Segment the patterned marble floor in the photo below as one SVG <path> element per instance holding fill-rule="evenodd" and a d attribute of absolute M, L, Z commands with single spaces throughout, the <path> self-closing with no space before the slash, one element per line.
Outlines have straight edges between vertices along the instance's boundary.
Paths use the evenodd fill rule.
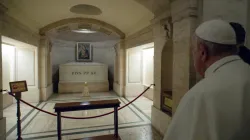
<path fill-rule="evenodd" d="M 151 126 L 151 122 L 150 118 L 152 101 L 151 101 L 144 97 L 142 97 L 132 104 L 120 111 L 119 112 L 119 134 L 123 140 L 161 140 L 162 138 Z M 24 140 L 57 140 L 56 117 L 48 115 L 33 109 L 23 104 L 21 105 L 22 115 L 22 136 Z M 62 136 L 63 140 L 67 140 L 109 134 L 113 134 L 113 114 L 103 117 L 94 119 L 84 120 L 78 120 L 62 119 Z M 117 97 L 115 93 L 111 92 L 104 92 L 102 93 L 92 93 L 90 98 L 84 98 L 79 94 L 54 94 L 47 102 L 43 102 L 35 104 L 32 104 L 42 109 L 52 112 L 54 112 L 53 108 L 55 103 L 62 102 L 78 102 L 90 100 L 96 100 L 119 99 L 121 102 L 121 106 L 134 99 L 132 98 L 125 98 Z M 16 106 L 12 105 L 4 110 L 4 116 L 7 117 L 7 139 L 12 140 L 16 139 L 16 119 L 15 114 L 16 110 Z M 63 115 L 81 117 L 99 115 L 113 110 L 111 109 L 96 109 L 98 110 L 79 111 L 63 113 L 61 114 Z"/>

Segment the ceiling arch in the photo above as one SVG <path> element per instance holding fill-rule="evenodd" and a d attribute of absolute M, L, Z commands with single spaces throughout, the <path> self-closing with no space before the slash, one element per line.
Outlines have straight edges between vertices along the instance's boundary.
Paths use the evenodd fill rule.
<path fill-rule="evenodd" d="M 97 30 L 104 33 L 109 34 L 115 33 L 120 36 L 121 39 L 123 39 L 125 38 L 125 34 L 119 29 L 114 26 L 107 23 L 106 22 L 95 19 L 87 18 L 83 18 L 80 17 L 76 18 L 70 18 L 57 21 L 49 24 L 40 29 L 39 32 L 40 35 L 45 35 L 46 33 L 46 32 L 50 31 L 59 27 L 63 27 L 65 25 L 69 26 L 69 24 L 73 24 L 77 23 L 79 25 L 78 27 L 82 25 L 80 24 L 84 24 L 81 26 L 86 26 L 83 28 L 92 28 L 92 26 L 98 26 L 96 30 Z M 112 33 L 109 33 L 110 32 Z"/>
<path fill-rule="evenodd" d="M 73 0 L 63 0 L 65 1 L 59 0 L 1 0 L 8 9 L 7 13 L 16 19 L 23 24 L 27 26 L 37 32 L 42 28 L 49 24 L 65 19 L 82 17 L 80 18 L 87 18 L 99 20 L 109 24 L 115 27 L 121 31 L 125 34 L 128 35 L 132 34 L 149 25 L 150 25 L 150 21 L 154 18 L 154 14 L 147 8 L 138 2 L 134 0 Z M 80 4 L 91 5 L 98 8 L 103 12 L 99 15 L 81 14 L 74 13 L 70 11 L 71 7 L 75 6 Z"/>

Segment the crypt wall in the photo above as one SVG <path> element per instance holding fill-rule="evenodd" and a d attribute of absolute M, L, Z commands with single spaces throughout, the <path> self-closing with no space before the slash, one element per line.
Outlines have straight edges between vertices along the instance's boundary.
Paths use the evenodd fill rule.
<path fill-rule="evenodd" d="M 149 43 L 147 44 L 146 44 L 127 49 L 126 50 L 126 79 L 125 96 L 128 97 L 135 97 L 137 96 L 144 90 L 149 86 L 154 83 L 153 79 L 154 71 L 153 72 L 154 66 L 153 64 L 154 60 L 154 43 Z M 145 96 L 145 97 L 151 100 L 153 100 L 153 87 L 143 95 Z"/>
<path fill-rule="evenodd" d="M 18 42 L 27 44 L 27 46 L 33 46 L 38 48 L 39 44 L 39 40 L 40 38 L 38 34 L 34 31 L 30 29 L 26 26 L 22 24 L 7 14 L 3 14 L 5 15 L 2 18 L 2 26 L 1 35 L 9 38 L 15 40 L 17 40 L 13 42 Z M 26 97 L 24 97 L 27 101 L 36 102 L 40 101 L 39 96 L 39 88 L 38 91 L 34 91 L 36 92 L 26 94 Z M 34 86 L 36 86 L 38 89 L 39 87 L 38 83 L 37 82 Z M 12 42 L 11 40 L 10 42 Z M 32 89 L 31 90 L 32 92 Z"/>
<path fill-rule="evenodd" d="M 0 34 L 1 36 L 5 36 L 19 41 L 24 42 L 28 44 L 32 44 L 32 45 L 37 47 L 39 43 L 39 35 L 34 31 L 33 31 L 26 26 L 23 25 L 19 22 L 7 14 L 6 15 L 6 10 L 7 10 L 0 2 Z M 4 117 L 3 119 L 3 97 L 1 93 L 0 98 L 0 139 L 5 139 L 6 137 L 6 121 Z M 2 59 L 0 59 L 0 70 L 1 72 L 0 77 L 2 77 Z M 2 90 L 2 80 L 0 80 L 0 86 Z M 0 57 L 2 57 L 2 51 L 0 48 Z M 2 43 L 2 39 L 0 36 L 0 46 Z"/>
<path fill-rule="evenodd" d="M 250 38 L 250 23 L 249 25 L 250 17 L 250 2 L 247 0 L 240 0 L 242 1 L 236 0 L 230 0 L 232 1 L 224 0 L 219 0 L 221 1 L 213 0 L 203 0 L 203 4 L 202 5 L 203 9 L 202 14 L 203 12 L 202 19 L 200 20 L 204 21 L 215 18 L 219 18 L 225 20 L 235 22 L 237 22 L 243 25 L 245 29 L 247 34 L 246 41 L 247 47 L 250 48 L 249 42 Z"/>
<path fill-rule="evenodd" d="M 247 24 L 247 14 L 248 0 L 230 0 L 232 1 L 224 0 L 219 0 L 221 1 L 215 0 L 203 0 L 203 8 L 202 13 L 203 13 L 202 17 L 202 21 L 204 21 L 212 19 L 217 18 L 229 21 L 241 23 L 245 28 Z"/>
<path fill-rule="evenodd" d="M 137 82 L 133 82 L 131 83 L 129 82 L 129 78 L 130 76 L 134 77 L 131 72 L 128 76 L 129 73 L 127 68 L 129 67 L 129 57 L 131 53 L 138 54 L 141 59 L 141 60 L 144 58 L 142 58 L 143 54 L 141 53 L 145 48 L 154 47 L 153 43 L 152 45 L 153 39 L 153 37 L 152 26 L 148 26 L 137 32 L 127 37 L 126 36 L 125 42 L 124 57 L 124 61 L 125 65 L 124 69 L 126 72 L 124 73 L 125 77 L 125 83 L 126 83 L 124 87 L 124 96 L 138 96 L 146 87 L 147 86 L 143 85 L 143 81 L 142 77 L 138 77 Z M 146 92 L 144 96 L 152 100 L 153 100 L 153 89 L 151 88 Z M 139 71 L 139 75 L 142 76 L 142 67 L 140 67 L 138 73 Z M 142 61 L 140 61 L 139 59 L 140 62 L 138 62 L 142 64 Z"/>
<path fill-rule="evenodd" d="M 72 41 L 58 40 L 53 40 L 52 43 L 52 57 L 51 55 L 52 63 L 52 70 L 53 78 L 54 92 L 57 92 L 57 87 L 59 80 L 59 65 L 71 62 L 75 62 L 76 60 L 75 51 L 75 47 L 77 42 Z M 113 88 L 114 74 L 114 65 L 115 57 L 116 53 L 114 47 L 117 42 L 117 41 L 113 40 L 115 41 L 92 42 L 93 48 L 93 62 L 102 63 L 108 65 L 108 70 L 110 90 L 114 89 Z"/>
<path fill-rule="evenodd" d="M 3 23 L 1 33 L 2 35 L 19 41 L 36 46 L 38 47 L 39 45 L 39 41 L 40 37 L 38 33 L 37 32 L 30 29 L 27 26 L 23 25 L 19 22 L 7 14 L 5 14 L 2 21 Z"/>
<path fill-rule="evenodd" d="M 3 19 L 0 21 L 2 25 L 1 31 L 1 35 L 10 39 L 8 40 L 7 38 L 7 42 L 13 43 L 11 44 L 13 45 L 25 43 L 27 46 L 32 46 L 38 48 L 39 44 L 39 34 L 34 31 L 28 28 L 27 26 L 23 25 L 19 22 L 7 14 L 4 14 L 1 18 Z M 33 102 L 37 102 L 40 100 L 39 97 L 39 88 L 38 91 L 36 91 L 32 93 L 31 92 L 25 95 L 24 98 L 28 101 Z M 35 83 L 34 87 L 35 85 L 38 89 L 39 87 L 38 83 Z M 9 40 L 13 40 L 14 41 L 9 41 Z M 6 43 L 6 39 L 4 40 Z M 32 92 L 32 89 L 31 90 Z"/>
<path fill-rule="evenodd" d="M 2 36 L 2 60 L 3 64 L 2 62 L 3 69 L 2 67 L 3 80 L 3 89 L 11 90 L 9 88 L 9 82 L 14 81 L 19 81 L 26 80 L 27 82 L 28 90 L 22 97 L 23 99 L 28 101 L 31 102 L 39 102 L 39 97 L 38 76 L 38 48 L 32 45 L 27 44 L 13 39 Z M 5 93 L 3 96 L 4 96 L 4 100 L 6 99 L 14 99 Z M 7 107 L 11 102 L 8 103 L 7 100 L 6 101 L 5 107 Z"/>

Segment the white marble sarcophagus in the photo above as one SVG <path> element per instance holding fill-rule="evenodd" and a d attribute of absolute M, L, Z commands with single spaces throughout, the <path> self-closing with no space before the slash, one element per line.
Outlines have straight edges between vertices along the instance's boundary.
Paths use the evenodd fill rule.
<path fill-rule="evenodd" d="M 108 73 L 108 66 L 104 64 L 98 63 L 94 63 L 74 62 L 70 62 L 72 63 L 61 64 L 59 67 L 59 83 L 58 87 L 59 89 L 59 93 L 80 93 L 82 92 L 84 87 L 84 83 L 86 82 L 88 83 L 88 87 L 90 92 L 102 92 L 107 91 L 109 90 Z"/>

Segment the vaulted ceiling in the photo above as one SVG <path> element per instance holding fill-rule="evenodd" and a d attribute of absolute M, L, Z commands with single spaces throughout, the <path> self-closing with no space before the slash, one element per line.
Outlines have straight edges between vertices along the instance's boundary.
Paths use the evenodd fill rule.
<path fill-rule="evenodd" d="M 107 23 L 114 26 L 119 29 L 127 35 L 131 34 L 149 25 L 151 20 L 154 16 L 154 12 L 164 9 L 163 1 L 169 1 L 167 0 L 2 0 L 4 5 L 8 8 L 8 14 L 9 14 L 21 22 L 35 31 L 37 31 L 47 25 L 52 23 L 63 19 L 80 17 L 96 19 Z M 79 4 L 86 4 L 96 6 L 103 12 L 99 15 L 80 14 L 72 13 L 69 8 Z M 101 12 L 99 11 L 95 11 L 96 13 Z"/>

